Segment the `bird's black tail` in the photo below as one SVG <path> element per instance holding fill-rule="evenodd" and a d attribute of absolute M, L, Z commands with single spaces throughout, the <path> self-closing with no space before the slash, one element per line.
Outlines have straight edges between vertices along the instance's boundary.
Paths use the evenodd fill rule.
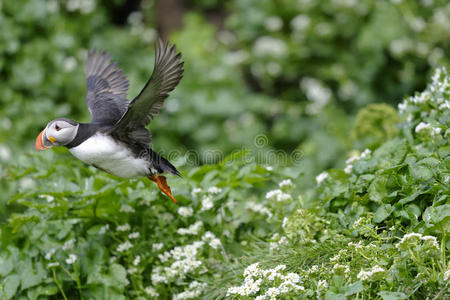
<path fill-rule="evenodd" d="M 177 169 L 166 159 L 151 149 L 150 150 L 150 154 L 153 166 L 156 168 L 159 173 L 163 173 L 164 171 L 181 177 L 181 175 Z"/>

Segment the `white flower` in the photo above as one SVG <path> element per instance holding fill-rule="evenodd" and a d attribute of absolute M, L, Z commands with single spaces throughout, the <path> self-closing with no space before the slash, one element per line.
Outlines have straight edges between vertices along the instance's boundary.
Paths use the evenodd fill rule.
<path fill-rule="evenodd" d="M 73 248 L 74 247 L 74 243 L 77 241 L 73 238 L 69 240 L 64 243 L 62 247 L 63 250 L 69 250 Z"/>
<path fill-rule="evenodd" d="M 133 247 L 133 245 L 128 241 L 127 241 L 123 243 L 118 245 L 117 250 L 119 252 L 123 252 L 127 251 Z"/>
<path fill-rule="evenodd" d="M 353 165 L 351 164 L 347 165 L 344 170 L 344 171 L 346 174 L 350 174 L 351 173 L 353 169 Z"/>
<path fill-rule="evenodd" d="M 374 266 L 373 268 L 367 271 L 362 270 L 358 273 L 357 278 L 361 280 L 361 281 L 365 281 L 371 279 L 371 277 L 372 277 L 378 273 L 386 272 L 385 271 L 385 269 L 384 269 L 379 266 Z"/>
<path fill-rule="evenodd" d="M 415 131 L 417 133 L 425 129 L 431 129 L 431 125 L 423 122 L 421 122 L 416 126 Z"/>
<path fill-rule="evenodd" d="M 273 216 L 273 215 L 268 208 L 263 205 L 262 204 L 251 201 L 250 201 L 246 203 L 246 207 L 251 210 L 258 213 L 267 215 L 269 219 Z"/>
<path fill-rule="evenodd" d="M 178 210 L 178 214 L 184 217 L 189 217 L 193 215 L 193 209 L 190 207 L 180 207 Z"/>
<path fill-rule="evenodd" d="M 136 256 L 133 262 L 134 267 L 135 266 L 138 266 L 141 260 L 141 258 L 138 254 L 138 256 Z"/>
<path fill-rule="evenodd" d="M 138 269 L 134 267 L 133 268 L 129 268 L 127 271 L 128 274 L 133 274 L 137 273 Z"/>
<path fill-rule="evenodd" d="M 264 21 L 264 25 L 268 31 L 276 31 L 281 29 L 283 25 L 283 22 L 281 18 L 277 16 L 270 16 Z"/>
<path fill-rule="evenodd" d="M 450 276 L 450 269 L 449 269 L 445 271 L 444 274 L 444 280 L 447 281 L 449 280 Z"/>
<path fill-rule="evenodd" d="M 158 251 L 162 249 L 163 247 L 163 243 L 155 243 L 153 244 L 152 245 L 152 251 Z"/>
<path fill-rule="evenodd" d="M 294 30 L 298 31 L 302 31 L 306 29 L 309 25 L 310 23 L 310 19 L 307 15 L 301 14 L 302 15 L 298 15 L 293 19 L 292 19 L 290 24 L 293 29 Z"/>
<path fill-rule="evenodd" d="M 191 191 L 191 195 L 194 197 L 195 197 L 202 192 L 202 189 L 200 188 L 195 188 Z"/>
<path fill-rule="evenodd" d="M 146 287 L 144 290 L 146 294 L 150 296 L 151 297 L 159 297 L 159 293 L 157 293 L 157 291 L 152 287 Z"/>
<path fill-rule="evenodd" d="M 129 205 L 125 205 L 127 204 L 123 205 L 120 208 L 120 212 L 130 213 L 134 213 L 135 211 L 135 209 Z"/>
<path fill-rule="evenodd" d="M 71 56 L 66 58 L 65 58 L 63 62 L 63 68 L 65 72 L 69 72 L 75 69 L 77 62 L 75 58 Z"/>
<path fill-rule="evenodd" d="M 77 256 L 74 254 L 70 254 L 68 258 L 65 260 L 67 264 L 74 264 L 77 260 Z"/>
<path fill-rule="evenodd" d="M 279 183 L 279 187 L 281 188 L 286 187 L 293 187 L 293 183 L 292 183 L 291 179 L 286 179 L 284 180 Z"/>
<path fill-rule="evenodd" d="M 371 150 L 370 149 L 366 149 L 361 153 L 360 158 L 364 158 L 368 157 L 371 153 Z"/>
<path fill-rule="evenodd" d="M 187 228 L 179 228 L 177 231 L 178 234 L 183 235 L 197 235 L 201 229 L 203 225 L 204 224 L 200 221 L 197 221 L 197 222 L 191 225 Z"/>
<path fill-rule="evenodd" d="M 45 258 L 46 260 L 50 260 L 53 255 L 54 255 L 56 251 L 53 247 L 49 252 L 46 253 Z"/>
<path fill-rule="evenodd" d="M 129 224 L 127 222 L 126 224 L 118 226 L 117 226 L 116 230 L 120 232 L 129 231 L 131 228 Z"/>
<path fill-rule="evenodd" d="M 211 199 L 211 197 L 207 196 L 203 198 L 201 203 L 202 205 L 202 206 L 201 210 L 204 211 L 209 210 L 214 207 L 214 205 Z"/>
<path fill-rule="evenodd" d="M 48 264 L 47 263 L 47 268 L 49 268 L 56 267 L 60 265 L 59 262 L 53 262 Z"/>
<path fill-rule="evenodd" d="M 46 199 L 48 203 L 49 203 L 53 202 L 55 198 L 53 196 L 49 195 L 42 194 L 44 195 L 39 195 L 40 198 Z"/>
<path fill-rule="evenodd" d="M 267 171 L 273 171 L 273 167 L 271 166 L 267 166 L 265 167 Z"/>
<path fill-rule="evenodd" d="M 290 198 L 292 197 L 288 194 L 279 189 L 275 190 L 273 190 L 268 192 L 266 195 L 266 199 L 276 199 L 276 201 L 280 202 L 288 200 L 292 199 Z"/>
<path fill-rule="evenodd" d="M 222 192 L 222 189 L 215 186 L 211 186 L 213 187 L 208 188 L 208 193 L 213 194 L 218 194 Z"/>
<path fill-rule="evenodd" d="M 319 186 L 325 179 L 329 177 L 329 174 L 327 172 L 323 172 L 321 173 L 317 176 L 316 177 L 316 181 Z"/>
<path fill-rule="evenodd" d="M 258 56 L 269 56 L 278 57 L 282 56 L 286 53 L 287 49 L 286 43 L 282 40 L 268 36 L 262 36 L 257 39 L 254 44 L 253 50 L 255 55 Z"/>
<path fill-rule="evenodd" d="M 100 229 L 98 233 L 101 234 L 105 234 L 108 229 L 109 231 L 110 226 L 109 228 L 109 224 L 105 224 L 107 225 L 102 226 Z"/>
<path fill-rule="evenodd" d="M 282 228 L 285 229 L 287 225 L 288 219 L 287 217 L 284 217 L 282 224 Z"/>
<path fill-rule="evenodd" d="M 134 233 L 130 233 L 128 236 L 129 239 L 135 239 L 140 237 L 140 233 L 138 232 L 132 232 Z"/>

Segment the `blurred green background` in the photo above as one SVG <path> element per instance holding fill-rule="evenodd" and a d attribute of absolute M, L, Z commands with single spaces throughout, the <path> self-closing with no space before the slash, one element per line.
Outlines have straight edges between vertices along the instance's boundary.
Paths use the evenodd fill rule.
<path fill-rule="evenodd" d="M 435 66 L 447 66 L 450 49 L 450 5 L 448 1 L 426 0 L 417 1 L 345 0 L 237 0 L 233 1 L 199 0 L 182 1 L 178 0 L 155 1 L 149 0 L 66 0 L 0 1 L 0 156 L 2 173 L 24 153 L 34 151 L 34 139 L 50 119 L 66 117 L 89 123 L 90 118 L 85 102 L 84 66 L 88 48 L 97 48 L 109 52 L 130 79 L 129 99 L 134 98 L 149 78 L 153 65 L 153 44 L 159 35 L 174 42 L 182 53 L 185 64 L 185 75 L 180 85 L 168 100 L 161 114 L 150 126 L 154 136 L 154 148 L 169 156 L 182 155 L 188 151 L 198 153 L 198 163 L 210 163 L 233 151 L 248 148 L 263 152 L 284 150 L 286 154 L 301 153 L 301 162 L 264 160 L 264 154 L 258 158 L 265 165 L 296 164 L 292 172 L 305 174 L 302 184 L 308 186 L 316 175 L 326 168 L 342 166 L 350 149 L 367 147 L 352 129 L 356 112 L 369 103 L 386 102 L 395 106 L 403 96 L 424 88 L 426 80 Z M 372 120 L 375 126 L 382 126 L 383 120 Z M 211 158 L 211 152 L 224 155 Z"/>

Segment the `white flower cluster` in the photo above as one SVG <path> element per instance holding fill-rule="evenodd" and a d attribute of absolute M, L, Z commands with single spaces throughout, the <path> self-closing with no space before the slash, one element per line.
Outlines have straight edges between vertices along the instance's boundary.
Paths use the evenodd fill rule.
<path fill-rule="evenodd" d="M 151 297 L 159 297 L 159 293 L 154 289 L 156 288 L 150 287 L 146 287 L 144 290 L 147 295 Z"/>
<path fill-rule="evenodd" d="M 402 114 L 408 113 L 408 122 L 413 122 L 417 120 L 421 121 L 415 129 L 416 133 L 428 128 L 433 131 L 431 125 L 424 122 L 420 119 L 435 115 L 439 111 L 444 111 L 450 109 L 450 101 L 445 99 L 444 95 L 450 93 L 450 78 L 445 68 L 438 68 L 433 75 L 431 83 L 428 86 L 427 90 L 406 99 L 398 105 L 399 112 Z M 427 109 L 420 109 L 421 113 L 417 118 L 413 118 L 413 113 L 418 110 L 416 106 L 422 106 L 427 104 Z M 434 128 L 434 134 L 439 134 L 440 132 L 439 128 Z M 438 111 L 430 108 L 438 108 Z"/>
<path fill-rule="evenodd" d="M 189 285 L 188 289 L 178 294 L 173 295 L 173 300 L 195 299 L 199 299 L 198 298 L 203 292 L 207 285 L 206 283 L 201 283 L 197 281 L 192 281 Z"/>
<path fill-rule="evenodd" d="M 369 157 L 371 153 L 371 151 L 370 149 L 366 149 L 359 155 L 357 155 L 353 156 L 346 160 L 346 166 L 344 170 L 345 173 L 349 174 L 352 172 L 353 168 L 353 163 L 361 159 L 363 159 Z"/>
<path fill-rule="evenodd" d="M 448 281 L 450 278 L 450 269 L 449 269 L 444 272 L 444 276 L 443 276 L 445 281 Z"/>
<path fill-rule="evenodd" d="M 118 245 L 117 250 L 119 252 L 125 252 L 132 248 L 134 246 L 128 241 L 127 241 L 123 243 Z"/>
<path fill-rule="evenodd" d="M 384 273 L 386 270 L 381 267 L 377 265 L 366 271 L 362 270 L 358 273 L 357 278 L 361 280 L 361 281 L 365 281 L 369 280 L 375 275 L 380 273 Z"/>
<path fill-rule="evenodd" d="M 279 187 L 282 188 L 286 187 L 289 188 L 294 186 L 291 180 L 292 179 L 286 179 L 284 180 L 279 183 Z"/>
<path fill-rule="evenodd" d="M 53 202 L 55 198 L 53 197 L 55 196 L 43 194 L 38 196 L 40 197 L 38 198 L 42 198 L 44 199 L 49 203 Z M 1 154 L 0 156 L 1 158 Z"/>
<path fill-rule="evenodd" d="M 435 236 L 423 236 L 422 234 L 413 232 L 405 235 L 402 238 L 395 246 L 396 248 L 400 250 L 401 249 L 408 248 L 408 245 L 412 243 L 412 244 L 416 244 L 416 242 L 420 241 L 420 240 L 427 244 L 430 248 L 437 250 L 439 249 L 439 245 Z"/>
<path fill-rule="evenodd" d="M 202 237 L 202 241 L 208 243 L 213 249 L 217 249 L 221 246 L 221 242 L 214 234 L 209 231 L 207 231 Z"/>
<path fill-rule="evenodd" d="M 210 196 L 206 196 L 202 199 L 201 204 L 201 209 L 202 211 L 206 211 L 211 209 L 215 206 L 214 205 Z"/>
<path fill-rule="evenodd" d="M 323 172 L 321 173 L 315 178 L 318 185 L 320 185 L 323 181 L 329 177 L 329 174 L 327 172 Z"/>
<path fill-rule="evenodd" d="M 195 197 L 202 192 L 202 189 L 200 188 L 194 188 L 191 192 L 192 197 Z"/>
<path fill-rule="evenodd" d="M 259 292 L 261 293 L 255 299 L 261 300 L 262 299 L 276 299 L 280 296 L 285 294 L 294 293 L 298 294 L 299 291 L 303 291 L 306 289 L 298 283 L 302 282 L 299 275 L 295 273 L 289 273 L 285 275 L 283 273 L 287 266 L 283 265 L 279 265 L 272 269 L 263 270 L 259 266 L 258 262 L 247 267 L 244 272 L 244 285 L 231 287 L 227 291 L 227 296 L 235 295 L 248 296 L 255 295 Z M 262 289 L 267 288 L 265 292 Z"/>
<path fill-rule="evenodd" d="M 286 53 L 287 49 L 286 43 L 283 40 L 268 36 L 262 36 L 257 39 L 254 44 L 253 51 L 256 56 L 269 56 L 278 57 L 282 56 Z"/>
<path fill-rule="evenodd" d="M 246 208 L 263 215 L 267 215 L 269 219 L 272 218 L 273 214 L 271 213 L 269 209 L 262 204 L 251 201 L 250 201 L 246 203 Z"/>
<path fill-rule="evenodd" d="M 67 11 L 72 12 L 79 10 L 82 14 L 88 14 L 94 11 L 96 7 L 96 1 L 94 0 L 68 0 L 66 4 L 66 7 Z"/>
<path fill-rule="evenodd" d="M 129 205 L 125 204 L 126 205 L 122 205 L 120 208 L 120 212 L 129 213 L 134 213 L 135 211 L 135 209 Z"/>
<path fill-rule="evenodd" d="M 101 227 L 100 228 L 98 234 L 102 234 L 101 235 L 106 233 L 109 229 L 110 228 L 109 224 L 107 224 Z"/>
<path fill-rule="evenodd" d="M 203 224 L 201 221 L 197 221 L 197 222 L 191 225 L 187 228 L 179 228 L 177 231 L 178 234 L 183 235 L 198 235 L 199 232 L 202 228 Z"/>
<path fill-rule="evenodd" d="M 270 191 L 266 194 L 266 199 L 271 200 L 276 200 L 277 202 L 281 202 L 286 201 L 292 199 L 291 195 L 283 192 L 282 190 L 278 189 Z"/>
<path fill-rule="evenodd" d="M 300 86 L 305 93 L 307 98 L 311 101 L 306 108 L 306 112 L 311 115 L 319 113 L 323 107 L 325 107 L 331 99 L 332 95 L 332 91 L 318 79 L 306 77 L 300 81 Z"/>
<path fill-rule="evenodd" d="M 193 209 L 190 207 L 180 207 L 178 210 L 178 214 L 182 216 L 183 217 L 189 217 L 193 215 Z"/>
<path fill-rule="evenodd" d="M 335 264 L 332 269 L 332 272 L 335 274 L 343 274 L 347 277 L 349 275 L 350 271 L 350 269 L 348 265 L 336 264 Z"/>
<path fill-rule="evenodd" d="M 128 223 L 124 223 L 126 224 L 118 226 L 117 225 L 116 230 L 120 232 L 129 231 L 131 228 L 129 224 Z"/>
<path fill-rule="evenodd" d="M 76 241 L 73 237 L 72 239 L 70 239 L 63 244 L 62 249 L 65 250 L 69 250 L 73 248 Z"/>
<path fill-rule="evenodd" d="M 198 252 L 199 254 L 199 249 L 203 247 L 204 242 L 200 241 L 196 241 L 183 247 L 179 246 L 158 256 L 162 263 L 168 262 L 171 258 L 173 261 L 170 266 L 164 267 L 157 267 L 153 269 L 151 277 L 152 279 L 152 283 L 155 285 L 159 283 L 166 283 L 175 279 L 175 278 L 184 279 L 188 273 L 194 271 L 202 265 L 202 261 L 197 258 Z"/>
<path fill-rule="evenodd" d="M 162 249 L 164 245 L 163 243 L 155 243 L 153 244 L 152 245 L 152 251 L 158 251 Z"/>
<path fill-rule="evenodd" d="M 438 127 L 433 127 L 431 124 L 423 122 L 421 122 L 416 126 L 415 131 L 416 133 L 420 133 L 418 132 L 425 130 L 431 133 L 431 136 L 435 136 L 440 134 L 442 130 L 442 128 Z"/>
<path fill-rule="evenodd" d="M 74 264 L 77 260 L 78 259 L 77 255 L 73 254 L 70 254 L 68 258 L 65 260 L 67 264 Z"/>
<path fill-rule="evenodd" d="M 222 192 L 222 189 L 215 186 L 211 186 L 213 187 L 208 188 L 208 193 L 213 194 L 213 195 L 218 194 Z"/>

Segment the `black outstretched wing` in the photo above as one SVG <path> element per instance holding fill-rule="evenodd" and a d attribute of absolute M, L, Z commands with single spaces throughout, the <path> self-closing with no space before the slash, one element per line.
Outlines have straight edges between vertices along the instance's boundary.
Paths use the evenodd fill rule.
<path fill-rule="evenodd" d="M 169 43 L 164 43 L 160 39 L 155 46 L 155 62 L 154 69 L 150 78 L 143 89 L 135 99 L 130 104 L 127 111 L 116 125 L 112 129 L 110 133 L 119 139 L 128 142 L 149 143 L 151 139 L 149 134 L 145 127 L 148 125 L 164 104 L 164 100 L 168 97 L 168 93 L 174 89 L 182 78 L 183 72 L 183 62 L 181 62 L 181 53 L 176 54 L 176 48 Z"/>
<path fill-rule="evenodd" d="M 117 63 L 112 63 L 110 56 L 103 52 L 97 52 L 91 49 L 88 53 L 88 59 L 86 68 L 87 86 L 87 93 L 86 100 L 88 108 L 93 118 L 93 122 L 96 122 L 113 125 L 117 123 L 127 110 L 130 101 L 126 100 L 129 83 L 122 70 L 117 68 Z"/>

